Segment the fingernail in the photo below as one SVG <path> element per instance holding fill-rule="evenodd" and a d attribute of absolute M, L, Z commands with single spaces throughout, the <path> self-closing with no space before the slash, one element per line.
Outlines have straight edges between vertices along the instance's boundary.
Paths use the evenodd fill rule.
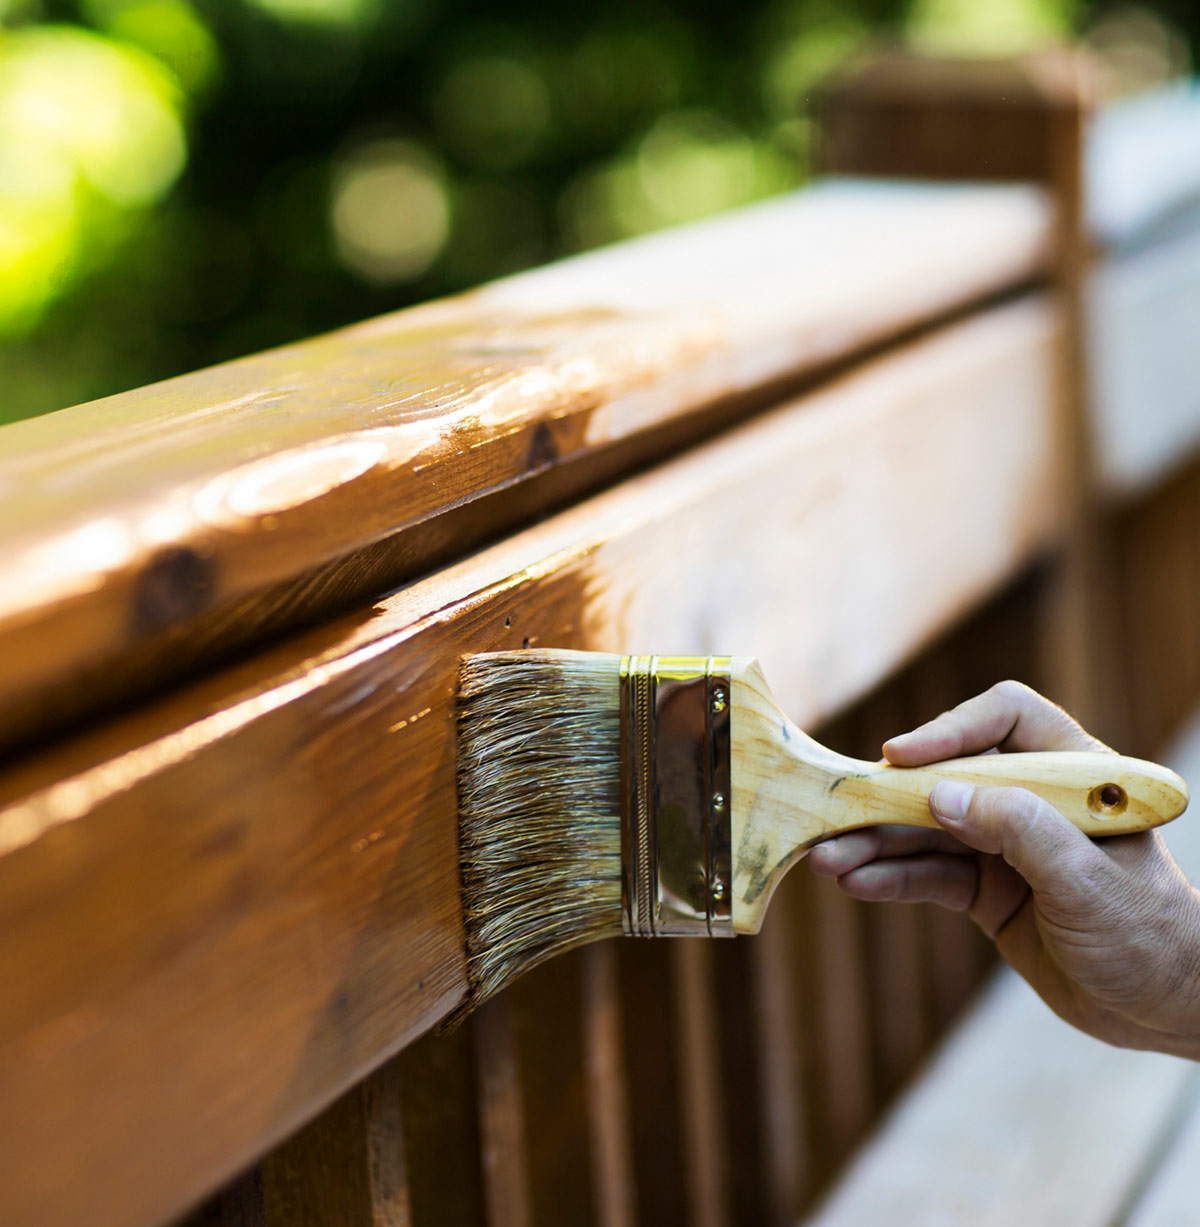
<path fill-rule="evenodd" d="M 964 818 L 973 796 L 975 789 L 971 784 L 950 780 L 942 780 L 937 783 L 931 793 L 931 801 L 938 816 L 951 821 L 959 821 Z"/>

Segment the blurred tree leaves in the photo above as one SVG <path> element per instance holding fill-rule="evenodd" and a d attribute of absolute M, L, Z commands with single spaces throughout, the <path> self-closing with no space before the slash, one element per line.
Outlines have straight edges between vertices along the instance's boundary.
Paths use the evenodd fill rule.
<path fill-rule="evenodd" d="M 796 186 L 808 173 L 807 95 L 816 81 L 872 36 L 904 37 L 938 50 L 1005 51 L 1078 29 L 1092 19 L 1082 0 L 759 0 L 733 6 L 712 0 L 597 0 L 587 8 L 512 0 L 502 6 L 470 0 L 0 0 L 0 421 L 45 411 L 265 347 L 486 280 L 565 252 L 692 219 Z M 1177 71 L 1181 38 L 1144 8 L 1133 18 L 1171 46 Z M 1178 21 L 1197 23 L 1193 0 L 1164 0 Z M 1126 29 L 1128 10 L 1107 8 L 1111 29 Z"/>

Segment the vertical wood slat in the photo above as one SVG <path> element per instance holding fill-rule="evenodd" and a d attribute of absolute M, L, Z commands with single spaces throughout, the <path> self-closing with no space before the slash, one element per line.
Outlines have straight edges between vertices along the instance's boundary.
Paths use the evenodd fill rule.
<path fill-rule="evenodd" d="M 722 1096 L 723 1119 L 721 1125 L 726 1148 L 725 1161 L 728 1204 L 736 1210 L 735 1221 L 757 1223 L 765 1221 L 765 1161 L 767 1141 L 761 1092 L 760 1063 L 768 1057 L 758 1049 L 759 1022 L 756 1001 L 753 956 L 761 937 L 714 942 L 709 947 L 712 978 L 718 1064 L 717 1077 L 724 1092 Z"/>
<path fill-rule="evenodd" d="M 811 1132 L 804 1053 L 809 1042 L 804 967 L 798 928 L 798 892 L 804 879 L 794 872 L 778 889 L 760 934 L 746 945 L 754 988 L 755 1048 L 763 1146 L 763 1222 L 770 1227 L 784 1227 L 795 1222 L 806 1203 L 812 1183 Z"/>
<path fill-rule="evenodd" d="M 675 1026 L 683 1124 L 684 1162 L 687 1184 L 688 1222 L 700 1227 L 725 1227 L 730 1223 L 728 1149 L 724 1128 L 725 1110 L 719 1072 L 717 1016 L 719 1005 L 715 992 L 711 945 L 707 939 L 677 939 L 670 943 L 670 962 L 676 1005 Z"/>
<path fill-rule="evenodd" d="M 1122 639 L 1127 648 L 1111 665 L 1106 681 L 1128 710 L 1128 726 L 1118 746 L 1151 757 L 1190 711 L 1200 684 L 1200 531 L 1200 462 L 1187 466 L 1164 487 L 1115 512 L 1110 530 L 1114 560 L 1108 580 L 1109 590 L 1121 610 Z"/>
<path fill-rule="evenodd" d="M 347 1093 L 267 1157 L 262 1165 L 263 1195 L 266 1222 L 272 1227 L 327 1227 L 331 1224 L 344 1224 L 348 1227 L 411 1227 L 412 1219 L 401 1125 L 400 1076 L 394 1063 L 389 1063 Z"/>
<path fill-rule="evenodd" d="M 620 1028 L 617 963 L 614 942 L 610 941 L 589 947 L 582 954 L 585 1069 L 596 1227 L 634 1227 L 635 1213 L 632 1158 L 630 1147 L 628 1092 Z"/>
<path fill-rule="evenodd" d="M 1047 591 L 1044 634 L 1045 652 L 1041 667 L 1047 690 L 1087 725 L 1104 728 L 1108 695 L 1096 684 L 1095 664 L 1113 641 L 1104 603 L 1098 600 L 1104 564 L 1091 487 L 1093 448 L 1090 420 L 1088 366 L 1084 349 L 1086 286 L 1092 255 L 1084 214 L 1083 132 L 1085 116 L 1083 84 L 1076 74 L 1071 87 L 1047 107 L 1042 133 L 1048 183 L 1056 204 L 1055 262 L 1053 276 L 1062 324 L 1056 352 L 1056 376 L 1065 521 L 1063 539 Z"/>
<path fill-rule="evenodd" d="M 479 1124 L 486 1219 L 489 1227 L 530 1227 L 532 1220 L 525 1146 L 525 1124 L 511 998 L 507 995 L 502 995 L 484 1004 L 474 1016 L 475 1054 L 477 1064 Z"/>
<path fill-rule="evenodd" d="M 505 996 L 511 1001 L 525 1129 L 524 1138 L 530 1220 L 537 1227 L 591 1227 L 595 1221 L 594 1156 L 585 1043 L 586 1015 L 582 989 L 583 952 L 577 950 L 540 966 L 518 981 Z"/>
<path fill-rule="evenodd" d="M 216 1194 L 209 1198 L 185 1218 L 177 1223 L 175 1227 L 268 1227 L 265 1213 L 262 1168 L 259 1163 L 232 1180 Z"/>
<path fill-rule="evenodd" d="M 815 1043 L 812 1067 L 814 1096 L 813 1163 L 818 1176 L 812 1192 L 820 1189 L 867 1130 L 877 1101 L 874 1055 L 872 1051 L 866 933 L 869 906 L 847 898 L 831 879 L 811 878 L 800 928 L 810 946 L 812 1019 Z M 854 748 L 853 710 L 817 731 L 816 736 L 832 748 L 849 752 Z"/>
<path fill-rule="evenodd" d="M 675 1007 L 672 981 L 667 972 L 663 943 L 627 939 L 618 945 L 619 989 L 622 1041 L 628 1073 L 631 1153 L 634 1182 L 635 1219 L 640 1226 L 669 1223 L 678 1218 L 687 1198 L 687 1181 L 684 1166 L 683 1127 L 680 1070 L 671 1053 Z"/>
<path fill-rule="evenodd" d="M 818 1043 L 816 1071 L 820 1100 L 816 1161 L 822 1177 L 827 1176 L 849 1153 L 868 1128 L 877 1098 L 869 1029 L 869 1000 L 864 942 L 865 907 L 843 895 L 832 880 L 815 880 L 810 891 L 807 929 L 814 944 L 814 989 Z"/>
<path fill-rule="evenodd" d="M 488 1024 L 481 1012 L 462 1027 L 445 1035 L 429 1034 L 402 1052 L 394 1061 L 400 1079 L 403 1138 L 414 1227 L 436 1227 L 441 1223 L 483 1224 L 487 1222 L 484 1149 L 477 1103 L 483 1093 L 477 1077 L 477 1052 L 482 1041 L 478 1028 Z"/>
<path fill-rule="evenodd" d="M 935 1033 L 947 1028 L 954 1020 L 978 983 L 985 965 L 978 929 L 965 913 L 954 913 L 932 903 L 923 909 L 918 922 L 924 927 L 927 952 L 927 991 L 931 1021 Z M 928 653 L 913 674 L 913 725 L 923 723 L 1011 672 L 1003 660 L 994 661 L 984 677 L 964 677 L 964 656 L 971 662 L 978 661 L 978 653 L 964 653 L 956 642 L 938 644 Z M 1006 609 L 1013 604 L 1012 596 L 1007 596 L 998 603 Z M 985 632 L 976 631 L 982 642 L 986 640 Z"/>

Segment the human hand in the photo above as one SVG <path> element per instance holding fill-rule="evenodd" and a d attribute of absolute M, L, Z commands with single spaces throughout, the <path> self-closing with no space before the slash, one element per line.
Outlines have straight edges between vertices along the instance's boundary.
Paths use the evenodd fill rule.
<path fill-rule="evenodd" d="M 1156 831 L 1092 841 L 1044 800 L 1021 788 L 977 787 L 943 779 L 930 794 L 930 810 L 942 830 L 887 826 L 845 834 L 816 845 L 806 858 L 814 873 L 835 877 L 844 893 L 863 900 L 935 903 L 969 913 L 1007 961 L 1061 1017 L 1086 1032 L 1113 1044 L 1200 1057 L 1200 899 Z M 1006 681 L 884 746 L 886 759 L 896 766 L 917 766 L 988 751 L 1108 750 L 1059 708 L 1021 683 Z"/>

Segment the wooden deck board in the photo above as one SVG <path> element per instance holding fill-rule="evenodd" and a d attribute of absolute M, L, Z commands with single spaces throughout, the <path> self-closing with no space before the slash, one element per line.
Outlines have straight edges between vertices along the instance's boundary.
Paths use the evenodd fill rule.
<path fill-rule="evenodd" d="M 1076 1031 L 1055 1017 L 1014 973 L 1003 971 L 912 1090 L 847 1170 L 831 1198 L 807 1221 L 810 1227 L 861 1227 L 883 1221 L 896 1227 L 946 1227 L 968 1223 L 975 1227 L 1107 1227 L 1149 1169 L 1157 1164 L 1177 1111 L 1195 1094 L 1197 1073 L 1190 1062 L 1157 1054 L 1113 1049 Z"/>
<path fill-rule="evenodd" d="M 1160 1168 L 1154 1172 L 1129 1214 L 1121 1227 L 1189 1227 L 1196 1222 L 1200 1208 L 1197 1186 L 1197 1174 L 1200 1170 L 1200 1085 L 1196 1085 L 1188 1102 L 1174 1123 L 1173 1136 L 1167 1140 L 1166 1156 Z"/>

